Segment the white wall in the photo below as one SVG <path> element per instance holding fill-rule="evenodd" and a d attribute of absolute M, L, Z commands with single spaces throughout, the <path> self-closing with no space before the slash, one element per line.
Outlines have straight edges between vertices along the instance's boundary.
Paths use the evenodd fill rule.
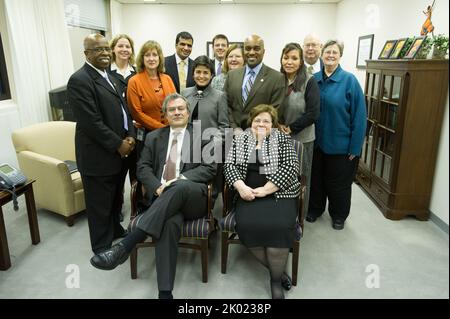
<path fill-rule="evenodd" d="M 244 41 L 245 37 L 254 33 L 260 35 L 265 41 L 266 52 L 264 62 L 275 69 L 279 69 L 280 65 L 279 61 L 282 49 L 286 43 L 295 41 L 302 43 L 305 35 L 313 31 L 323 38 L 327 38 L 333 36 L 335 32 L 335 24 L 336 4 L 305 5 L 297 4 L 273 5 L 150 5 L 140 4 L 128 5 L 122 4 L 122 32 L 128 34 L 134 39 L 137 51 L 144 42 L 151 39 L 160 42 L 165 56 L 172 55 L 175 51 L 175 37 L 179 31 L 188 31 L 193 35 L 194 41 L 192 56 L 194 58 L 202 54 L 206 54 L 206 42 L 211 41 L 215 34 L 222 33 L 226 34 L 230 41 Z"/>
<path fill-rule="evenodd" d="M 355 65 L 356 61 L 358 37 L 369 34 L 375 34 L 373 53 L 373 59 L 377 58 L 386 40 L 397 39 L 404 37 L 409 37 L 420 34 L 421 27 L 426 18 L 422 12 L 433 1 L 417 0 L 345 0 L 338 5 L 336 20 L 336 36 L 345 42 L 344 55 L 342 59 L 342 64 L 344 68 L 355 74 L 363 86 L 364 80 L 364 71 L 356 70 Z M 448 225 L 449 221 L 449 164 L 449 105 L 447 96 L 446 112 L 443 123 L 436 166 L 430 210 Z M 436 1 L 432 19 L 436 34 L 443 33 L 449 35 L 449 1 Z"/>

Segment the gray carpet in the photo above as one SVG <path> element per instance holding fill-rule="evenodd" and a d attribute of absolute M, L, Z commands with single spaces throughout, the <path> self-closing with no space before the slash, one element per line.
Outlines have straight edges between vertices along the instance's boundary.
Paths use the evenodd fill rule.
<path fill-rule="evenodd" d="M 286 294 L 287 299 L 359 298 L 363 299 L 380 298 L 449 298 L 449 236 L 431 221 L 421 222 L 413 218 L 407 218 L 400 221 L 391 221 L 385 218 L 358 186 L 354 185 L 351 213 L 343 231 L 332 230 L 330 217 L 326 213 L 313 224 L 306 223 L 300 250 L 299 284 Z M 60 216 L 44 210 L 38 210 L 41 243 L 35 246 L 31 245 L 24 200 L 20 198 L 20 211 L 14 212 L 10 203 L 3 209 L 12 263 L 12 267 L 6 271 L 0 271 L 0 298 L 139 298 L 157 298 L 154 249 L 140 249 L 138 264 L 138 279 L 130 280 L 129 260 L 111 272 L 98 270 L 90 265 L 89 260 L 92 255 L 88 239 L 87 217 L 83 215 L 77 218 L 73 227 L 69 228 Z M 201 282 L 200 254 L 180 248 L 174 294 L 175 298 L 196 299 L 210 298 L 265 299 L 270 298 L 269 274 L 241 245 L 231 245 L 227 274 L 220 274 L 220 235 L 215 233 L 211 242 L 209 258 L 209 280 L 206 284 Z M 215 206 L 215 215 L 220 216 L 221 202 Z M 128 199 L 124 211 L 129 212 Z"/>

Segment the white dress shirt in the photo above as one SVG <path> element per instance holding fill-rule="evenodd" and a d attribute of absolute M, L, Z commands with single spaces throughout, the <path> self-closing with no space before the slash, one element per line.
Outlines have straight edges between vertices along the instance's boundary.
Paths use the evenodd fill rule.
<path fill-rule="evenodd" d="M 180 178 L 180 170 L 181 156 L 182 146 L 186 129 L 187 128 L 183 128 L 183 129 L 179 131 L 180 133 L 177 137 L 177 152 L 176 173 L 176 179 Z M 172 141 L 174 137 L 174 131 L 171 127 L 169 137 L 167 151 L 165 159 L 166 159 L 166 163 L 169 157 L 172 144 Z M 164 178 L 165 165 L 164 164 L 163 173 L 161 177 L 161 183 L 165 185 L 166 181 Z"/>

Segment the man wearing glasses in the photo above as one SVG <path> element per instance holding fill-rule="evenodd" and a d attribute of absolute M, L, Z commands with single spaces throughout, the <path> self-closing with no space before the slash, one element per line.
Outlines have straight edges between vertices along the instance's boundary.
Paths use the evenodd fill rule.
<path fill-rule="evenodd" d="M 82 178 L 89 228 L 91 246 L 94 253 L 99 253 L 110 248 L 113 240 L 124 236 L 126 232 L 120 224 L 119 216 L 122 206 L 121 200 L 127 169 L 128 156 L 135 146 L 135 130 L 125 101 L 113 77 L 109 77 L 106 71 L 111 61 L 111 50 L 106 39 L 101 34 L 91 34 L 85 38 L 84 45 L 86 61 L 85 65 L 70 77 L 67 87 L 70 106 L 73 110 L 76 120 L 75 146 L 77 165 Z"/>
<path fill-rule="evenodd" d="M 322 46 L 323 46 L 320 40 L 316 34 L 310 34 L 305 37 L 303 45 L 304 57 L 305 65 L 307 69 L 307 72 L 311 74 L 311 75 L 320 71 L 322 67 L 322 62 L 320 58 L 321 56 Z"/>

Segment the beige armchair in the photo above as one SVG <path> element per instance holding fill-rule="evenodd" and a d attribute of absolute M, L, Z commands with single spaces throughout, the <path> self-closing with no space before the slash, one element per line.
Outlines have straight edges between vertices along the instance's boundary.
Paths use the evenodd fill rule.
<path fill-rule="evenodd" d="M 68 226 L 74 225 L 74 215 L 85 210 L 84 192 L 80 174 L 80 172 L 70 173 L 68 168 L 64 161 L 69 160 L 75 161 L 75 122 L 54 121 L 52 122 L 40 123 L 14 131 L 12 137 L 20 168 L 25 175 L 30 179 L 35 179 L 34 190 L 35 199 L 37 206 L 64 216 Z"/>

